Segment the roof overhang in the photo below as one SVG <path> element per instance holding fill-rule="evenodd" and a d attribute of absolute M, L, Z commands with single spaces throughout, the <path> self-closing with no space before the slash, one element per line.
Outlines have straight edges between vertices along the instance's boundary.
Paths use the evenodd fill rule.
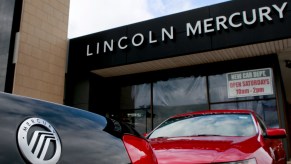
<path fill-rule="evenodd" d="M 291 60 L 291 55 L 290 51 L 291 47 L 291 39 L 280 40 L 243 46 L 218 50 L 199 53 L 169 58 L 150 61 L 131 64 L 101 69 L 93 70 L 92 72 L 100 76 L 105 77 L 121 76 L 126 75 L 154 71 L 182 67 L 194 65 L 211 63 L 231 60 L 245 58 L 260 56 L 272 54 L 284 55 L 284 60 Z M 281 61 L 283 65 L 284 61 Z"/>

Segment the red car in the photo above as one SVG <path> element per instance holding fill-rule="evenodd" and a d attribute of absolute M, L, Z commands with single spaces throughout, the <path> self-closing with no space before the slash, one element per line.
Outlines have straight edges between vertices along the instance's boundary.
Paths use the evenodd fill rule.
<path fill-rule="evenodd" d="M 150 142 L 158 159 L 158 164 L 175 164 L 212 163 L 235 164 L 286 164 L 286 156 L 281 139 L 286 137 L 286 130 L 277 128 L 269 129 L 268 130 L 261 118 L 254 112 L 247 110 L 211 110 L 207 111 L 197 112 L 177 115 L 169 118 L 162 123 L 150 133 L 146 137 Z"/>

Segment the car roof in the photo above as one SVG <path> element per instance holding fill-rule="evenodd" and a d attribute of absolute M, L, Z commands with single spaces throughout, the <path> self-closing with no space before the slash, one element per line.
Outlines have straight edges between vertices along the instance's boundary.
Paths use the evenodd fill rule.
<path fill-rule="evenodd" d="M 182 117 L 194 115 L 201 115 L 218 114 L 250 114 L 254 115 L 255 113 L 254 111 L 245 109 L 239 109 L 241 110 L 233 109 L 221 109 L 219 110 L 207 110 L 192 112 L 180 114 L 175 115 L 169 118 L 171 118 Z"/>

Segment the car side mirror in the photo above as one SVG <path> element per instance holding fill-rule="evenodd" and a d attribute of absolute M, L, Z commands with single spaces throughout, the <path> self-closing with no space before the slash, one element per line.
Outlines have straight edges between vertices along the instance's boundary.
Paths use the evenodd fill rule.
<path fill-rule="evenodd" d="M 265 138 L 266 136 L 266 138 L 275 139 L 286 138 L 287 134 L 285 129 L 273 128 L 271 129 L 267 129 L 266 134 Z"/>

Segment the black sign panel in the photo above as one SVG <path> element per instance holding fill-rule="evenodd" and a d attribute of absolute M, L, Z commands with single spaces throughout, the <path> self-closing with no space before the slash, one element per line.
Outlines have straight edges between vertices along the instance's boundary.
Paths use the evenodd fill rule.
<path fill-rule="evenodd" d="M 291 17 L 290 6 L 291 0 L 249 1 L 251 0 L 237 0 L 192 10 L 176 14 L 129 25 L 73 39 L 70 40 L 69 57 L 69 70 L 74 68 L 78 69 L 91 70 L 135 63 L 154 60 L 208 51 L 262 42 L 288 38 L 291 36 Z M 76 68 L 77 64 L 80 68 Z"/>

